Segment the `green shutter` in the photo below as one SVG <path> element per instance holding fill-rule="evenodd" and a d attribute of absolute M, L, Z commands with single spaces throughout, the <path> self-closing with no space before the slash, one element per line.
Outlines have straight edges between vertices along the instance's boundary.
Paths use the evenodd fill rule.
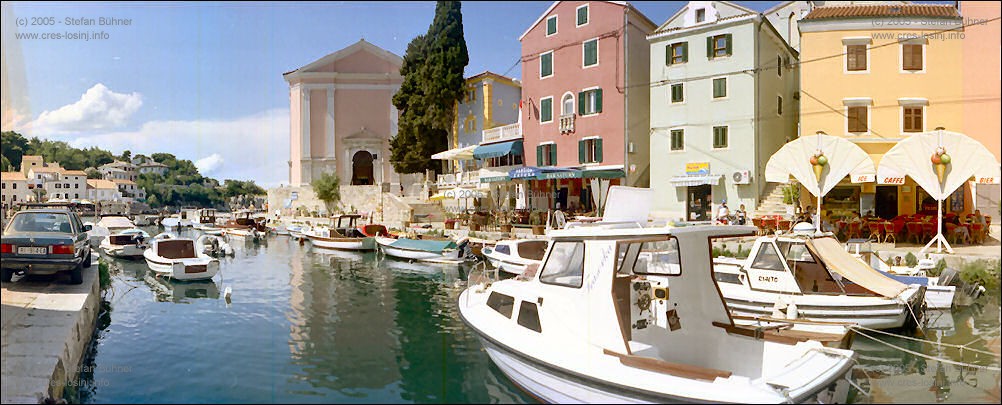
<path fill-rule="evenodd" d="M 547 17 L 547 35 L 551 35 L 555 33 L 556 33 L 557 27 L 557 23 L 556 18 L 549 17 L 548 19 Z"/>
<path fill-rule="evenodd" d="M 541 109 L 542 109 L 541 113 L 542 117 L 541 122 L 547 122 L 552 121 L 553 117 L 552 112 L 552 103 L 553 101 L 551 97 L 550 99 L 543 99 L 541 102 Z"/>
<path fill-rule="evenodd" d="M 602 89 L 600 88 L 596 90 L 594 90 L 596 93 L 596 109 L 595 113 L 601 113 L 602 111 Z"/>
<path fill-rule="evenodd" d="M 580 92 L 577 94 L 578 98 L 578 115 L 580 116 L 584 115 L 586 111 L 585 96 L 585 92 Z"/>
<path fill-rule="evenodd" d="M 584 47 L 584 66 L 591 66 L 597 64 L 597 40 L 592 40 L 594 41 L 585 42 Z"/>
<path fill-rule="evenodd" d="M 706 38 L 706 46 L 707 58 L 712 59 L 713 57 L 713 37 L 711 36 Z"/>
<path fill-rule="evenodd" d="M 668 44 L 665 49 L 666 51 L 666 59 L 665 61 L 666 65 L 672 65 L 672 45 Z"/>
<path fill-rule="evenodd" d="M 555 144 L 551 144 L 550 149 L 550 158 L 549 165 L 556 165 L 557 159 L 557 145 Z"/>
<path fill-rule="evenodd" d="M 596 147 L 595 156 L 595 161 L 599 163 L 603 161 L 603 143 L 601 138 L 595 140 L 596 144 L 595 149 Z"/>
<path fill-rule="evenodd" d="M 540 68 L 541 72 L 541 77 L 547 77 L 552 75 L 553 69 L 553 53 L 549 53 L 541 56 L 540 60 L 541 66 Z"/>
<path fill-rule="evenodd" d="M 577 9 L 577 25 L 582 25 L 587 23 L 588 21 L 588 8 L 590 8 L 586 6 Z"/>
<path fill-rule="evenodd" d="M 585 142 L 580 140 L 578 144 L 579 148 L 579 163 L 585 163 Z"/>
<path fill-rule="evenodd" d="M 543 166 L 543 145 L 537 145 L 537 151 L 536 149 L 537 155 L 537 166 Z"/>
<path fill-rule="evenodd" d="M 680 45 L 682 52 L 682 63 L 686 63 L 688 60 L 687 54 L 688 56 L 687 47 L 687 42 L 684 42 L 680 44 Z"/>
<path fill-rule="evenodd" d="M 729 57 L 732 53 L 732 34 L 725 34 L 725 38 L 726 46 L 725 44 L 726 53 Z"/>

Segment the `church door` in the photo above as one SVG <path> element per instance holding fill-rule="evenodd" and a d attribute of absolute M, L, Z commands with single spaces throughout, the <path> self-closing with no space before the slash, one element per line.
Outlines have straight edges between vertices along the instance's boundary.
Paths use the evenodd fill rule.
<path fill-rule="evenodd" d="M 374 184 L 373 173 L 373 155 L 365 150 L 354 153 L 352 160 L 352 174 L 351 185 L 370 185 Z"/>

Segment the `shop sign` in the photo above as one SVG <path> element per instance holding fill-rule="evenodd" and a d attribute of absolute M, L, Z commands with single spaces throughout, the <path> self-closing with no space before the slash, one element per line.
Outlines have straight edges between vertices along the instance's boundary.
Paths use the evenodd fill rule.
<path fill-rule="evenodd" d="M 514 169 L 509 172 L 509 177 L 512 179 L 535 178 L 540 171 L 537 167 L 522 167 Z"/>
<path fill-rule="evenodd" d="M 978 177 L 977 180 L 977 184 L 998 184 L 999 182 L 998 180 L 993 177 Z"/>
<path fill-rule="evenodd" d="M 897 185 L 901 185 L 905 184 L 905 177 L 903 176 L 898 176 L 894 177 L 886 177 L 882 178 L 880 183 L 883 184 Z"/>
<path fill-rule="evenodd" d="M 695 176 L 704 176 L 710 174 L 710 167 L 709 162 L 691 162 L 686 164 L 686 175 Z"/>

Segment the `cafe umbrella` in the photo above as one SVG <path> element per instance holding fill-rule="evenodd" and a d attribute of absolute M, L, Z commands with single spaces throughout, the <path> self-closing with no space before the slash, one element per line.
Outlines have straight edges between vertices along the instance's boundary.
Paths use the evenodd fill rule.
<path fill-rule="evenodd" d="M 914 134 L 900 141 L 883 156 L 878 165 L 877 172 L 878 184 L 903 184 L 905 176 L 909 177 L 937 201 L 937 235 L 925 245 L 921 252 L 925 252 L 935 243 L 939 253 L 945 248 L 951 254 L 953 250 L 942 233 L 942 202 L 966 182 L 973 180 L 979 184 L 1000 184 L 1000 165 L 992 153 L 984 145 L 962 133 L 948 131 L 938 126 L 934 131 Z"/>
<path fill-rule="evenodd" d="M 850 176 L 851 183 L 864 183 L 873 182 L 876 172 L 872 159 L 859 146 L 844 138 L 828 135 L 818 130 L 817 135 L 805 136 L 789 142 L 772 155 L 767 163 L 765 171 L 766 182 L 788 183 L 791 176 L 799 181 L 801 185 L 817 198 L 818 206 L 815 223 L 820 224 L 821 202 L 824 196 L 845 177 Z"/>

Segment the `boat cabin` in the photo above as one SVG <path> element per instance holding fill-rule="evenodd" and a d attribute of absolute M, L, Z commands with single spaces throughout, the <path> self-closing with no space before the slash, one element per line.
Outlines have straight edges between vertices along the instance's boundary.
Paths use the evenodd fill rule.
<path fill-rule="evenodd" d="M 216 220 L 216 210 L 211 208 L 205 208 L 198 211 L 198 219 L 199 223 L 204 224 L 214 224 Z"/>
<path fill-rule="evenodd" d="M 741 284 L 753 290 L 797 294 L 818 294 L 883 296 L 892 297 L 904 290 L 906 286 L 881 274 L 844 250 L 839 242 L 832 236 L 781 235 L 757 238 L 747 259 L 741 260 L 726 258 L 718 258 L 714 260 L 717 282 Z"/>
<path fill-rule="evenodd" d="M 155 245 L 155 254 L 166 259 L 176 259 L 197 258 L 194 241 L 189 239 L 168 239 L 166 240 L 159 240 Z"/>
<path fill-rule="evenodd" d="M 510 255 L 531 260 L 542 260 L 546 252 L 549 241 L 545 240 L 521 240 L 517 241 L 505 241 L 499 242 L 493 247 L 493 251 L 501 254 Z"/>

